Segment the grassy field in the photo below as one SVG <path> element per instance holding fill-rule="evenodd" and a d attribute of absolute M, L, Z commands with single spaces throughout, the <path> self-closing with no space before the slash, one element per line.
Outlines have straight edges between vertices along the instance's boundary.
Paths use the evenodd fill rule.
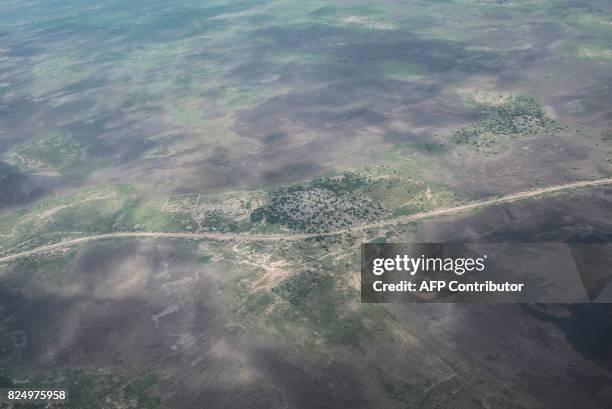
<path fill-rule="evenodd" d="M 40 172 L 52 172 L 65 173 L 80 167 L 82 172 L 85 166 L 82 160 L 82 147 L 68 132 L 60 131 L 51 131 L 41 135 L 34 140 L 23 143 L 7 153 L 6 156 L 7 162 L 12 164 L 22 171 L 35 173 Z"/>
<path fill-rule="evenodd" d="M 0 243 L 3 251 L 27 248 L 43 243 L 49 243 L 71 237 L 116 231 L 184 231 L 190 225 L 196 226 L 188 213 L 171 214 L 160 211 L 162 203 L 139 198 L 132 186 L 120 186 L 85 190 L 69 196 L 45 200 L 32 207 L 0 217 Z"/>

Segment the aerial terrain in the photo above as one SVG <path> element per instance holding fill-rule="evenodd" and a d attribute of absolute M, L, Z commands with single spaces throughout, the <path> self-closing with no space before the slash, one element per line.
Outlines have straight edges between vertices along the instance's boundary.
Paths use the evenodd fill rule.
<path fill-rule="evenodd" d="M 463 242 L 467 241 L 599 243 L 612 251 L 612 2 L 605 0 L 233 0 L 99 0 L 7 0 L 0 2 L 0 387 L 67 387 L 71 394 L 65 408 L 350 408 L 537 409 L 612 408 L 612 307 L 605 304 L 361 304 L 359 244 L 366 242 Z"/>

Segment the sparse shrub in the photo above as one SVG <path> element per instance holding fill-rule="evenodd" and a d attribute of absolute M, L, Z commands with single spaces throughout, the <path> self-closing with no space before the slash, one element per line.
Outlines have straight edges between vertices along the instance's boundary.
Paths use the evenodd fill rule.
<path fill-rule="evenodd" d="M 229 216 L 220 210 L 212 210 L 205 213 L 202 220 L 200 224 L 203 229 L 208 231 L 227 232 L 235 232 L 238 226 L 236 222 Z"/>
<path fill-rule="evenodd" d="M 332 191 L 337 194 L 348 193 L 352 192 L 368 184 L 368 178 L 359 174 L 352 172 L 344 172 L 340 177 L 320 177 L 316 178 L 311 182 L 311 186 L 314 187 L 324 188 Z"/>
<path fill-rule="evenodd" d="M 325 282 L 327 278 L 322 274 L 311 271 L 304 271 L 287 278 L 280 282 L 276 287 L 272 288 L 272 292 L 293 305 L 298 305 L 303 303 L 309 298 L 311 294 L 318 290 Z"/>

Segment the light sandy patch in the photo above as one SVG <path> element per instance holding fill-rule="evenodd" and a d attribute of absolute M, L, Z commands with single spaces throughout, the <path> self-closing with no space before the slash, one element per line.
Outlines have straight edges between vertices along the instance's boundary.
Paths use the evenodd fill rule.
<path fill-rule="evenodd" d="M 286 276 L 288 264 L 283 260 L 272 261 L 273 254 L 262 254 L 251 251 L 237 243 L 232 249 L 238 254 L 240 255 L 240 263 L 245 264 L 263 271 L 264 273 L 259 279 L 252 284 L 253 289 L 265 288 L 269 290 Z"/>
<path fill-rule="evenodd" d="M 430 131 L 432 127 L 422 126 L 418 126 L 412 123 L 407 121 L 394 119 L 386 125 L 388 129 L 393 131 L 400 132 L 410 132 L 416 134 L 424 134 Z M 379 129 L 379 133 L 383 132 L 385 131 Z"/>
<path fill-rule="evenodd" d="M 38 160 L 21 155 L 15 151 L 11 151 L 5 156 L 6 162 L 20 169 L 22 169 L 34 174 L 41 175 L 45 175 L 51 177 L 56 177 L 60 176 L 60 172 L 49 169 L 46 164 Z"/>
<path fill-rule="evenodd" d="M 492 106 L 500 106 L 507 102 L 513 95 L 512 93 L 505 91 L 491 89 L 471 87 L 464 88 L 459 88 L 455 89 L 455 92 L 467 100 L 483 105 Z"/>
<path fill-rule="evenodd" d="M 258 141 L 249 138 L 243 137 L 230 130 L 235 125 L 235 116 L 231 113 L 218 118 L 208 120 L 196 128 L 199 138 L 204 142 L 219 145 L 235 151 L 238 146 L 240 152 L 247 152 L 254 154 L 261 151 L 264 147 Z"/>
<path fill-rule="evenodd" d="M 157 327 L 159 323 L 159 319 L 171 314 L 180 310 L 180 305 L 176 304 L 171 304 L 165 307 L 165 309 L 159 313 L 151 316 L 151 319 L 155 324 Z"/>
<path fill-rule="evenodd" d="M 596 49 L 592 47 L 586 46 L 582 46 L 578 51 L 578 55 L 582 57 L 589 58 L 612 58 L 612 49 Z"/>
<path fill-rule="evenodd" d="M 115 272 L 103 283 L 96 287 L 94 291 L 94 295 L 101 298 L 105 298 L 109 299 L 114 298 L 119 299 L 131 295 L 145 291 L 151 275 L 151 270 L 148 261 L 145 257 L 138 255 L 134 255 L 125 262 L 115 268 Z"/>
<path fill-rule="evenodd" d="M 340 19 L 340 22 L 344 24 L 353 24 L 361 26 L 369 29 L 382 30 L 392 30 L 396 27 L 392 22 L 386 21 L 381 21 L 366 17 L 358 16 L 345 16 Z"/>
<path fill-rule="evenodd" d="M 361 273 L 356 271 L 354 272 L 350 272 L 342 275 L 341 278 L 343 287 L 347 286 L 349 288 L 356 291 L 360 291 L 361 285 Z M 355 305 L 351 305 L 351 310 L 356 310 L 361 304 L 356 302 Z M 349 254 L 349 256 L 353 257 L 353 254 Z M 346 258 L 348 257 L 343 257 Z"/>
<path fill-rule="evenodd" d="M 307 144 L 307 143 L 311 142 L 317 138 L 318 134 L 314 132 L 298 132 L 293 133 L 290 129 L 288 132 L 291 136 L 290 142 L 283 145 L 284 149 L 294 149 Z"/>
<path fill-rule="evenodd" d="M 183 213 L 187 212 L 191 214 L 195 220 L 203 220 L 205 212 L 216 211 L 221 211 L 225 214 L 235 219 L 239 220 L 249 217 L 252 210 L 262 206 L 265 200 L 265 193 L 261 191 L 243 192 L 230 192 L 213 195 L 207 195 L 199 193 L 169 196 L 167 200 L 161 205 L 161 211 L 169 213 Z"/>
<path fill-rule="evenodd" d="M 42 223 L 43 222 L 48 218 L 60 211 L 69 207 L 68 205 L 62 205 L 47 210 L 38 215 L 38 223 Z"/>

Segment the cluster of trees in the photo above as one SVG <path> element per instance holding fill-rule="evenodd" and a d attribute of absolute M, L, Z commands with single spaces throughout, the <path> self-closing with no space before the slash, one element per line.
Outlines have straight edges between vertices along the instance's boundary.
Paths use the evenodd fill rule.
<path fill-rule="evenodd" d="M 257 223 L 264 220 L 270 223 L 285 225 L 294 230 L 314 232 L 328 229 L 348 226 L 357 220 L 368 220 L 381 212 L 383 207 L 371 199 L 364 196 L 360 190 L 371 183 L 367 177 L 351 172 L 346 172 L 336 177 L 322 177 L 316 178 L 309 184 L 289 187 L 270 193 L 267 205 L 253 210 L 250 215 L 251 222 Z"/>
<path fill-rule="evenodd" d="M 480 123 L 474 126 L 461 128 L 454 133 L 452 140 L 458 144 L 467 144 L 479 148 L 489 148 L 504 144 L 511 140 L 521 136 L 533 135 L 539 133 L 559 130 L 554 121 L 547 116 L 542 106 L 535 98 L 528 96 L 512 96 L 503 105 L 490 107 L 484 110 Z"/>

